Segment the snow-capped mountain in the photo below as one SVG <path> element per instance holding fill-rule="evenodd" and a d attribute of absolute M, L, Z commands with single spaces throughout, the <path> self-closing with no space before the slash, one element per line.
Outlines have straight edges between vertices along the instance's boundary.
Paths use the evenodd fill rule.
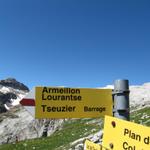
<path fill-rule="evenodd" d="M 20 100 L 28 94 L 29 90 L 27 86 L 26 86 L 22 83 L 18 82 L 15 78 L 9 78 L 4 80 L 0 80 L 0 144 L 5 143 L 17 142 L 15 141 L 18 140 L 22 140 L 34 138 L 44 136 L 44 134 L 50 135 L 51 134 L 60 127 L 62 123 L 65 120 L 61 119 L 57 119 L 59 120 L 53 119 L 44 119 L 38 120 L 33 118 L 28 111 L 24 109 L 24 107 L 19 104 Z M 45 129 L 49 131 L 45 132 Z M 48 128 L 46 128 L 47 126 L 48 124 Z"/>
<path fill-rule="evenodd" d="M 24 85 L 24 84 L 17 81 L 16 79 L 12 78 L 7 78 L 9 79 L 1 80 L 0 81 L 0 113 L 5 112 L 10 109 L 10 108 L 19 104 L 19 102 L 29 91 L 28 87 Z"/>

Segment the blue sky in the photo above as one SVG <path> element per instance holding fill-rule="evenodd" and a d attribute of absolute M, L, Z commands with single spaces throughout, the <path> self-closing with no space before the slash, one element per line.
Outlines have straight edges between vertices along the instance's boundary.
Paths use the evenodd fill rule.
<path fill-rule="evenodd" d="M 129 79 L 130 84 L 142 84 L 150 81 L 150 4 L 149 0 L 127 0 L 125 1 L 117 0 L 45 0 L 1 0 L 0 5 L 0 79 L 4 79 L 8 77 L 13 77 L 27 85 L 30 88 L 39 85 L 59 86 L 80 87 L 97 87 L 104 86 L 108 84 L 113 84 L 114 80 L 119 79 Z"/>

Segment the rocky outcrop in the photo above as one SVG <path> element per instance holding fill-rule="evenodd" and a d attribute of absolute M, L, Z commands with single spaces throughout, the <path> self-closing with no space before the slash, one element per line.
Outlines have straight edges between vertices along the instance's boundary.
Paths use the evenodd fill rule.
<path fill-rule="evenodd" d="M 23 84 L 19 82 L 12 78 L 8 78 L 8 79 L 0 81 L 0 144 L 5 143 L 10 143 L 20 141 L 22 140 L 35 138 L 45 136 L 49 136 L 61 128 L 62 125 L 64 120 L 62 119 L 35 119 L 20 105 L 18 105 L 20 100 L 28 93 L 29 89 Z"/>
<path fill-rule="evenodd" d="M 11 102 L 11 99 L 17 99 L 17 98 L 16 94 L 10 92 L 6 93 L 4 93 L 0 92 L 0 104 L 5 104 L 7 102 Z"/>
<path fill-rule="evenodd" d="M 45 126 L 47 131 L 47 136 L 49 136 L 61 128 L 64 120 L 62 119 L 35 119 L 21 106 L 15 106 L 8 112 L 0 114 L 0 144 L 17 142 L 20 141 L 27 139 L 37 138 L 38 137 L 42 137 L 45 132 Z"/>
<path fill-rule="evenodd" d="M 0 92 L 0 113 L 6 112 L 7 110 L 5 103 L 6 104 L 8 105 L 11 104 L 11 99 L 17 99 L 17 97 L 14 93 L 8 92 L 9 93 L 4 93 Z"/>
<path fill-rule="evenodd" d="M 85 140 L 89 140 L 93 142 L 93 143 L 102 144 L 102 141 L 103 131 L 100 131 L 94 134 L 92 134 L 86 137 L 79 139 L 75 141 L 70 144 L 70 147 L 74 147 L 69 149 L 70 150 L 83 150 L 84 148 L 84 144 Z"/>

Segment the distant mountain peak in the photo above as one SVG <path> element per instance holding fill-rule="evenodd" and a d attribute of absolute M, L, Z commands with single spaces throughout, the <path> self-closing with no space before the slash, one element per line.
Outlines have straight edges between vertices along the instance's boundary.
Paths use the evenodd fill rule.
<path fill-rule="evenodd" d="M 8 77 L 10 78 L 6 78 L 5 81 L 10 82 L 14 82 L 18 81 L 14 78 Z"/>
<path fill-rule="evenodd" d="M 28 87 L 24 85 L 25 84 L 19 82 L 14 78 L 6 78 L 8 79 L 0 80 L 0 113 L 6 112 L 8 110 L 14 106 L 18 105 L 20 100 L 26 95 L 29 91 Z"/>
<path fill-rule="evenodd" d="M 18 81 L 14 78 L 8 78 L 4 80 L 0 80 L 0 85 L 7 87 L 10 87 L 16 89 L 25 91 L 29 92 L 29 88 L 22 83 Z"/>

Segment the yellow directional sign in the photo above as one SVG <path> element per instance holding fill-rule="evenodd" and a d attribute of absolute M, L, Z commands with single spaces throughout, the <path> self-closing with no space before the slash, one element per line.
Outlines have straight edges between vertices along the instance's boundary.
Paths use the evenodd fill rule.
<path fill-rule="evenodd" d="M 76 88 L 71 88 L 51 87 L 36 87 L 35 96 L 35 117 L 38 118 L 87 118 L 98 117 L 106 115 L 112 115 L 112 90 L 108 89 L 96 89 Z"/>
<path fill-rule="evenodd" d="M 104 146 L 109 148 L 110 147 L 114 150 L 150 150 L 150 127 L 148 127 L 137 124 L 119 119 L 112 117 L 106 116 L 105 119 L 104 128 L 103 145 Z"/>
<path fill-rule="evenodd" d="M 102 145 L 96 144 L 88 140 L 86 140 L 84 145 L 84 149 L 87 150 L 108 150 L 108 149 L 103 147 Z"/>

